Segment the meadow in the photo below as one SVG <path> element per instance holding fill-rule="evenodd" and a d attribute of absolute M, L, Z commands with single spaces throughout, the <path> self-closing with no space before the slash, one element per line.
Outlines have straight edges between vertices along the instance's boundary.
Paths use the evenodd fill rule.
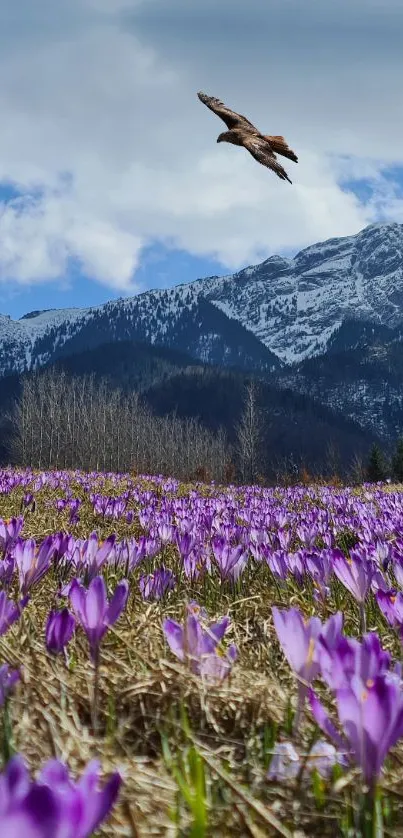
<path fill-rule="evenodd" d="M 316 486 L 272 488 L 186 484 L 164 477 L 20 470 L 0 471 L 0 835 L 6 838 L 86 838 L 90 836 L 252 836 L 307 836 L 403 836 L 403 685 L 401 668 L 403 620 L 403 494 L 398 487 L 377 484 L 351 488 Z"/>

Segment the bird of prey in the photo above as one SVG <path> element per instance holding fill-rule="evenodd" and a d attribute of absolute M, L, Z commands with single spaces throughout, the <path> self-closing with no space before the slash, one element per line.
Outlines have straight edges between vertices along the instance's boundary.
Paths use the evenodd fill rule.
<path fill-rule="evenodd" d="M 224 121 L 229 130 L 220 134 L 216 142 L 226 142 L 245 147 L 254 158 L 260 163 L 275 172 L 280 179 L 292 182 L 285 171 L 276 158 L 276 153 L 281 155 L 293 161 L 298 162 L 297 156 L 289 147 L 283 136 L 262 135 L 258 129 L 248 120 L 243 116 L 231 110 L 216 98 L 208 96 L 202 92 L 198 92 L 198 97 L 204 104 Z"/>

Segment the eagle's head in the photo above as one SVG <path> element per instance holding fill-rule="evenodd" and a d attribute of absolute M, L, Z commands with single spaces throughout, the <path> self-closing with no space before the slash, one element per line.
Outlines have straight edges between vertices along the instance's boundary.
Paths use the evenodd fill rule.
<path fill-rule="evenodd" d="M 230 130 L 220 134 L 217 139 L 217 143 L 220 142 L 225 142 L 232 143 L 236 145 L 241 145 L 242 143 L 240 140 L 239 133 L 235 130 Z"/>

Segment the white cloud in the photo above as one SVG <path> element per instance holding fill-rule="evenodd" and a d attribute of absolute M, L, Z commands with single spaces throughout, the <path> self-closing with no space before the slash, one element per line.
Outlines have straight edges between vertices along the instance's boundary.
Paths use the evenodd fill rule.
<path fill-rule="evenodd" d="M 170 0 L 59 0 L 57 8 L 48 0 L 18 4 L 5 0 L 0 11 L 0 109 L 3 117 L 0 138 L 0 180 L 12 181 L 21 191 L 39 190 L 34 200 L 13 201 L 0 209 L 0 280 L 27 284 L 64 276 L 70 257 L 80 261 L 87 274 L 114 289 L 134 290 L 143 247 L 155 239 L 198 255 L 214 255 L 230 270 L 285 249 L 297 249 L 321 239 L 353 233 L 380 217 L 402 220 L 403 212 L 396 186 L 382 176 L 382 166 L 403 161 L 401 148 L 402 116 L 398 107 L 401 53 L 397 30 L 403 26 L 403 12 L 396 0 L 330 4 L 307 0 L 302 6 L 293 0 L 272 0 L 270 7 L 255 0 L 244 3 L 210 0 Z M 298 165 L 285 161 L 294 185 L 281 182 L 240 149 L 214 143 L 223 124 L 196 99 L 200 88 L 223 99 L 269 133 L 284 133 L 301 160 Z M 374 191 L 365 205 L 344 185 L 348 179 L 366 179 Z"/>
<path fill-rule="evenodd" d="M 142 241 L 139 237 L 123 230 L 119 226 L 92 213 L 87 214 L 76 197 L 72 200 L 65 194 L 45 193 L 37 199 L 15 199 L 0 209 L 0 279 L 6 281 L 11 275 L 19 283 L 24 285 L 60 277 L 67 271 L 69 257 L 77 260 L 86 274 L 96 277 L 98 281 L 114 289 L 129 291 L 137 290 L 131 279 L 139 263 Z"/>
<path fill-rule="evenodd" d="M 81 264 L 84 273 L 95 276 L 102 283 L 114 289 L 129 291 L 137 290 L 135 285 L 132 281 L 132 277 L 139 264 L 141 251 L 143 243 L 140 238 L 127 232 L 110 222 L 104 222 L 92 217 L 87 219 L 75 219 L 69 238 L 70 252 L 74 254 Z"/>

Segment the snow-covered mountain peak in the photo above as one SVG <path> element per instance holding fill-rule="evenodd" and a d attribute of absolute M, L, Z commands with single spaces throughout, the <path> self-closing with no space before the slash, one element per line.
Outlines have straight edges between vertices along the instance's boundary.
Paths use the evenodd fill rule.
<path fill-rule="evenodd" d="M 226 277 L 226 287 L 208 294 L 209 299 L 254 332 L 267 347 L 286 363 L 299 361 L 325 350 L 330 337 L 345 319 L 354 317 L 394 326 L 403 321 L 403 224 L 372 224 L 353 236 L 330 239 L 310 246 L 297 253 L 294 259 L 273 258 L 252 269 L 248 268 L 248 282 L 239 283 L 242 271 L 236 275 L 237 282 L 232 285 Z M 231 285 L 232 292 L 229 296 L 225 290 Z"/>
<path fill-rule="evenodd" d="M 180 333 L 184 350 L 183 334 L 190 326 L 189 313 L 201 306 L 204 299 L 211 307 L 195 317 L 194 324 L 203 322 L 203 336 L 200 341 L 200 353 L 192 342 L 192 351 L 207 360 L 214 344 L 215 358 L 220 340 L 223 347 L 223 364 L 226 360 L 225 341 L 219 336 L 213 314 L 215 308 L 243 326 L 283 362 L 291 364 L 325 351 L 330 338 L 344 320 L 353 318 L 397 327 L 403 320 L 403 225 L 396 223 L 376 223 L 351 236 L 330 239 L 304 248 L 291 259 L 276 254 L 257 265 L 247 267 L 233 274 L 200 279 L 168 289 L 149 290 L 129 299 L 112 301 L 100 306 L 82 309 L 76 308 L 33 312 L 17 321 L 0 314 L 0 374 L 42 365 L 64 351 L 80 351 L 81 347 L 111 340 L 132 339 L 175 346 Z M 210 325 L 204 321 L 210 316 Z"/>

